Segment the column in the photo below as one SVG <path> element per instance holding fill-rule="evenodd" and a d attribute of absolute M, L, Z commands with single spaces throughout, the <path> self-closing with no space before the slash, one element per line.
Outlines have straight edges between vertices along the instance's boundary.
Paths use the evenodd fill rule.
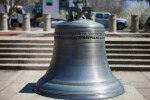
<path fill-rule="evenodd" d="M 69 15 L 70 14 L 66 13 L 66 22 L 69 18 Z"/>
<path fill-rule="evenodd" d="M 0 30 L 2 30 L 2 13 L 0 13 Z"/>
<path fill-rule="evenodd" d="M 44 22 L 43 31 L 50 31 L 51 25 L 51 19 L 49 18 L 51 18 L 50 14 L 44 14 Z"/>
<path fill-rule="evenodd" d="M 110 15 L 109 20 L 109 32 L 116 32 L 117 28 L 116 19 L 116 15 Z"/>
<path fill-rule="evenodd" d="M 0 23 L 1 27 L 0 27 L 2 31 L 8 31 L 8 18 L 7 13 L 2 13 L 1 15 L 0 13 L 1 18 L 0 16 L 1 21 L 1 25 Z"/>
<path fill-rule="evenodd" d="M 23 31 L 30 31 L 30 26 L 31 28 L 30 23 L 30 14 L 28 12 L 27 14 L 23 14 Z"/>
<path fill-rule="evenodd" d="M 131 32 L 138 32 L 139 30 L 139 20 L 138 15 L 132 15 L 131 20 Z"/>

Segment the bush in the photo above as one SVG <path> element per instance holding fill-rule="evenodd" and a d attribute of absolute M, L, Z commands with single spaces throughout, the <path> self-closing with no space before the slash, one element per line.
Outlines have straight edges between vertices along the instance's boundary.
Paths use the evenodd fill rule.
<path fill-rule="evenodd" d="M 130 7 L 126 10 L 121 12 L 119 16 L 120 17 L 124 18 L 128 20 L 128 26 L 130 29 L 131 25 L 131 16 L 134 15 L 138 15 L 139 17 L 139 28 L 141 29 L 145 28 L 146 19 L 147 19 L 149 15 L 150 17 L 150 8 L 146 6 L 144 5 L 146 4 L 141 3 L 137 5 L 134 5 Z"/>
<path fill-rule="evenodd" d="M 36 17 L 36 22 L 37 26 L 42 20 L 43 22 L 43 17 L 39 17 L 37 19 Z"/>
<path fill-rule="evenodd" d="M 63 19 L 66 19 L 66 13 L 68 13 L 64 10 L 60 10 L 60 14 L 59 17 Z"/>
<path fill-rule="evenodd" d="M 145 28 L 146 28 L 146 21 L 147 19 L 150 15 L 150 7 L 149 7 L 146 9 L 145 10 L 141 15 L 139 19 L 139 28 L 142 28 L 140 29 Z"/>

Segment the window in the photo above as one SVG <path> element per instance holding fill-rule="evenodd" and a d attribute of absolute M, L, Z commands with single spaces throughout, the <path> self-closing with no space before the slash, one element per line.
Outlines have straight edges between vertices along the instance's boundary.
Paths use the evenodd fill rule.
<path fill-rule="evenodd" d="M 103 14 L 96 14 L 96 18 L 103 18 Z"/>
<path fill-rule="evenodd" d="M 52 0 L 46 0 L 46 4 L 47 6 L 51 6 L 52 4 Z"/>
<path fill-rule="evenodd" d="M 18 14 L 23 14 L 22 11 L 22 9 L 17 8 L 16 11 Z"/>
<path fill-rule="evenodd" d="M 36 11 L 37 13 L 41 13 L 42 9 L 42 7 L 37 7 Z"/>
<path fill-rule="evenodd" d="M 104 14 L 104 19 L 109 19 L 109 14 Z"/>
<path fill-rule="evenodd" d="M 74 3 L 82 3 L 82 0 L 73 0 Z"/>
<path fill-rule="evenodd" d="M 36 3 L 35 6 L 36 13 L 42 13 L 42 3 Z"/>
<path fill-rule="evenodd" d="M 68 11 L 69 5 L 69 0 L 59 0 L 59 3 L 60 15 L 62 15 L 66 12 Z M 64 12 L 63 13 L 63 11 L 64 11 Z"/>

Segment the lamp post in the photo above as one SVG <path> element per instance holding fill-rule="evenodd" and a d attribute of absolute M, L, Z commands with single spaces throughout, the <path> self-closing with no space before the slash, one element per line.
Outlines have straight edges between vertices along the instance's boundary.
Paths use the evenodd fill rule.
<path fill-rule="evenodd" d="M 87 7 L 87 1 L 85 0 L 81 1 L 83 2 L 83 6 L 86 7 Z"/>

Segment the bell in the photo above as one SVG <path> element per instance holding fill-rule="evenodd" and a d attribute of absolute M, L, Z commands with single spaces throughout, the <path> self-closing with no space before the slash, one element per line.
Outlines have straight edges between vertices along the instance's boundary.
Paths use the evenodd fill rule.
<path fill-rule="evenodd" d="M 52 60 L 49 69 L 48 69 L 46 74 L 37 82 L 35 89 L 34 89 L 37 94 L 54 98 L 63 99 L 77 99 L 75 100 L 84 99 L 100 99 L 118 96 L 124 93 L 124 89 L 122 85 L 119 80 L 114 77 L 109 67 L 106 55 L 105 44 L 105 32 L 104 27 L 103 25 L 90 20 L 80 19 L 81 15 L 77 15 L 76 18 L 81 20 L 64 22 L 57 25 L 56 28 L 54 39 L 54 48 Z M 71 20 L 75 20 L 73 16 Z M 76 11 L 75 9 L 72 11 Z"/>

